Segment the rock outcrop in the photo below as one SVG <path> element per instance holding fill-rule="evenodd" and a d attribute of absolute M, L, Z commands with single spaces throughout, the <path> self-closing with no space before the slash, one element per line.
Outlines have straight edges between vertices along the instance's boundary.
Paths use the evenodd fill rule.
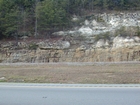
<path fill-rule="evenodd" d="M 13 42 L 0 42 L 0 62 L 6 63 L 23 62 L 37 63 L 52 62 L 107 62 L 128 61 L 140 61 L 140 37 L 137 35 L 133 35 L 135 32 L 135 28 L 139 27 L 140 25 L 140 12 L 135 12 L 137 13 L 125 13 L 109 14 L 103 13 L 105 14 L 94 14 L 94 15 L 91 19 L 87 19 L 83 22 L 81 26 L 73 28 L 73 30 L 56 32 L 52 35 L 57 35 L 63 37 L 60 39 L 52 42 L 52 41 L 47 40 L 36 42 L 29 42 L 21 41 L 17 43 Z M 125 35 L 121 35 L 121 33 L 116 34 L 115 36 L 116 30 L 117 30 L 121 28 L 122 26 L 126 26 L 126 30 L 130 30 L 130 34 L 129 33 L 125 33 Z M 76 18 L 72 20 L 74 21 L 78 21 L 80 19 Z M 129 28 L 134 28 L 132 30 Z M 132 34 L 131 31 L 134 31 Z M 106 32 L 110 32 L 111 33 L 106 33 Z"/>
<path fill-rule="evenodd" d="M 132 47 L 132 48 L 136 46 L 140 46 L 140 38 L 136 36 L 134 37 L 125 37 L 127 38 L 116 36 L 118 37 L 114 38 L 113 43 L 113 48 L 119 48 L 119 47 L 123 48 L 128 47 Z"/>
<path fill-rule="evenodd" d="M 100 14 L 92 14 L 90 19 L 88 20 L 86 19 L 82 24 L 81 22 L 82 26 L 77 29 L 77 28 L 72 29 L 74 30 L 68 31 L 63 31 L 52 33 L 54 34 L 62 36 L 70 35 L 77 36 L 75 35 L 85 36 L 87 37 L 96 35 L 107 32 L 113 32 L 118 29 L 122 27 L 140 27 L 140 12 L 137 12 L 133 13 L 114 13 L 106 14 L 108 13 Z"/>
<path fill-rule="evenodd" d="M 47 46 L 43 46 L 44 44 L 46 45 L 45 42 L 35 43 L 38 45 L 36 49 L 31 49 L 25 48 L 30 45 L 28 44 L 24 44 L 26 43 L 22 44 L 27 46 L 20 49 L 11 49 L 13 45 L 13 43 L 10 43 L 4 46 L 1 45 L 0 54 L 0 62 L 6 63 L 25 62 L 35 63 L 54 62 L 108 62 L 127 61 L 140 61 L 140 39 L 139 37 L 125 38 L 117 36 L 117 37 L 114 38 L 112 46 L 106 41 L 102 39 L 100 39 L 97 43 L 89 45 L 84 45 L 78 46 L 77 44 L 77 47 L 72 49 L 70 46 L 70 43 L 66 41 L 62 42 L 63 44 L 64 42 L 64 46 L 53 46 L 49 47 Z"/>

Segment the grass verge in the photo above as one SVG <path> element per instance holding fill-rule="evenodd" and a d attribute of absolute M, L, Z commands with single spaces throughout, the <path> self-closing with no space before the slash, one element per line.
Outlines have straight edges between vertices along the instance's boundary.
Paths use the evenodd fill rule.
<path fill-rule="evenodd" d="M 0 65 L 0 82 L 12 82 L 31 83 L 69 83 L 76 84 L 80 83 L 85 84 L 139 84 L 140 82 L 140 64 L 113 64 L 107 65 L 109 64 L 101 65 L 78 65 L 58 64 L 45 64 L 31 65 L 27 64 L 29 65 Z"/>

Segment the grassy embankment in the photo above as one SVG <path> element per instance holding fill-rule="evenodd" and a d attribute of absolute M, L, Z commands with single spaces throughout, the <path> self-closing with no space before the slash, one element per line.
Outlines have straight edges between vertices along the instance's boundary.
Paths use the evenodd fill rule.
<path fill-rule="evenodd" d="M 58 64 L 47 64 L 31 65 L 27 65 L 23 64 L 25 65 L 0 65 L 0 82 L 13 82 L 40 83 L 75 83 L 94 84 L 139 84 L 140 82 L 140 64 L 113 64 L 95 65 L 97 64 L 89 65 L 78 65 Z"/>

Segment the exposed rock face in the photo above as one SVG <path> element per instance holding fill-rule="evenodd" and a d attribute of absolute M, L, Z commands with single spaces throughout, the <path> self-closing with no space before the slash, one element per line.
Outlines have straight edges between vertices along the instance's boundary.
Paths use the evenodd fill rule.
<path fill-rule="evenodd" d="M 140 61 L 140 38 L 138 37 L 133 37 L 131 38 L 127 37 L 125 38 L 118 36 L 114 38 L 112 46 L 109 45 L 108 40 L 104 41 L 106 40 L 101 39 L 96 43 L 92 45 L 88 46 L 86 45 L 82 45 L 74 49 L 70 48 L 70 43 L 66 41 L 62 41 L 63 50 L 61 47 L 57 46 L 50 46 L 52 47 L 44 46 L 42 47 L 43 44 L 45 44 L 45 42 L 36 43 L 38 44 L 41 44 L 41 46 L 39 45 L 37 49 L 35 50 L 29 50 L 26 48 L 21 49 L 17 50 L 12 50 L 11 47 L 14 44 L 10 43 L 5 46 L 1 47 L 0 56 L 0 62 L 12 62 L 10 63 L 19 62 L 29 62 L 34 63 L 34 62 L 38 63 L 47 62 L 106 62 L 125 61 Z M 28 44 L 24 44 L 22 45 L 26 45 Z"/>
<path fill-rule="evenodd" d="M 4 63 L 10 62 L 8 63 L 23 62 L 28 62 L 32 63 L 37 62 L 35 63 L 52 62 L 109 62 L 126 61 L 140 61 L 140 49 L 139 51 L 140 47 L 138 46 L 132 49 L 130 48 L 126 48 L 122 49 L 118 48 L 117 50 L 111 49 L 95 49 L 81 50 L 79 49 L 75 50 L 71 49 L 67 50 L 40 50 L 34 51 L 24 50 L 7 52 L 8 54 L 7 56 L 6 53 L 1 54 L 0 58 L 1 62 L 6 62 Z"/>
<path fill-rule="evenodd" d="M 109 41 L 107 40 L 101 39 L 99 40 L 98 40 L 95 46 L 96 48 L 109 47 Z"/>
<path fill-rule="evenodd" d="M 125 37 L 127 38 L 116 36 L 118 37 L 114 38 L 113 43 L 113 48 L 117 48 L 122 47 L 122 48 L 127 47 L 131 47 L 140 46 L 140 38 L 139 37 L 135 37 L 129 38 L 131 37 Z"/>
<path fill-rule="evenodd" d="M 129 31 L 129 26 L 131 26 L 135 27 L 140 26 L 140 12 L 135 12 L 137 13 L 125 13 L 109 14 L 103 13 L 105 14 L 97 14 L 93 15 L 98 19 L 94 19 L 86 20 L 81 24 L 84 24 L 80 27 L 76 27 L 69 31 L 63 31 L 52 33 L 55 35 L 62 36 L 62 39 L 55 41 L 52 42 L 48 40 L 38 42 L 34 43 L 27 43 L 23 41 L 21 42 L 16 43 L 12 42 L 4 43 L 0 43 L 0 62 L 29 62 L 34 63 L 34 62 L 38 63 L 47 62 L 107 62 L 128 61 L 140 61 L 140 39 L 138 36 L 130 35 L 120 36 L 122 35 L 116 35 L 118 36 L 113 35 L 114 31 L 123 26 L 127 26 Z M 103 33 L 108 32 L 108 31 L 112 33 L 112 35 L 109 39 L 105 34 L 104 37 L 97 37 Z M 74 16 L 73 21 L 77 21 L 79 20 L 76 16 L 75 18 Z"/>
<path fill-rule="evenodd" d="M 120 28 L 124 26 L 126 27 L 130 27 L 131 26 L 135 27 L 139 26 L 140 28 L 140 12 L 136 12 L 134 13 L 115 13 L 105 14 L 107 13 L 101 14 L 93 14 L 93 15 L 92 19 L 88 20 L 86 20 L 84 21 L 82 26 L 77 29 L 77 28 L 73 30 L 69 31 L 65 31 L 55 32 L 54 34 L 62 36 L 71 35 L 71 33 L 74 37 L 76 35 L 85 36 L 87 37 L 96 35 L 107 32 L 114 32 L 115 30 Z"/>
<path fill-rule="evenodd" d="M 41 50 L 42 49 L 46 50 L 53 49 L 66 49 L 70 48 L 70 42 L 68 41 L 57 41 L 53 43 L 48 41 L 43 42 L 45 41 L 43 41 L 38 43 L 37 44 Z"/>
<path fill-rule="evenodd" d="M 87 27 L 82 27 L 77 31 L 81 34 L 80 35 L 88 37 L 88 36 L 92 36 L 93 34 L 93 30 L 91 28 Z"/>

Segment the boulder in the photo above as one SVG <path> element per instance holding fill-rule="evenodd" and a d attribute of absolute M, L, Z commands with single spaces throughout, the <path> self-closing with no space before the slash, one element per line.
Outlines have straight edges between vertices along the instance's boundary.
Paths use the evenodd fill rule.
<path fill-rule="evenodd" d="M 101 39 L 99 39 L 96 44 L 95 46 L 96 48 L 107 47 L 109 46 L 109 40 Z"/>
<path fill-rule="evenodd" d="M 138 36 L 134 36 L 133 39 L 136 40 L 134 41 L 139 43 L 140 42 L 140 38 Z"/>
<path fill-rule="evenodd" d="M 71 48 L 70 47 L 70 42 L 66 41 L 62 41 L 61 43 L 62 47 L 60 48 L 65 49 Z"/>
<path fill-rule="evenodd" d="M 91 23 L 92 27 L 93 25 L 94 27 L 99 25 L 97 21 L 95 20 L 94 19 Z"/>
<path fill-rule="evenodd" d="M 87 26 L 91 23 L 87 20 L 85 20 L 84 24 Z"/>
<path fill-rule="evenodd" d="M 67 34 L 63 31 L 58 31 L 60 32 L 54 32 L 52 35 L 65 36 Z"/>
<path fill-rule="evenodd" d="M 114 38 L 113 43 L 113 48 L 125 47 L 129 47 L 130 45 L 130 47 L 138 45 L 140 45 L 139 41 L 140 41 L 139 37 L 126 37 L 118 36 Z"/>
<path fill-rule="evenodd" d="M 0 77 L 0 81 L 5 81 L 8 80 L 4 77 Z"/>
<path fill-rule="evenodd" d="M 72 21 L 75 22 L 79 20 L 79 18 L 75 15 L 73 15 Z"/>
<path fill-rule="evenodd" d="M 24 36 L 20 37 L 20 39 L 25 40 L 29 38 L 28 36 Z"/>
<path fill-rule="evenodd" d="M 96 46 L 98 48 L 103 47 L 105 44 L 105 40 L 103 39 L 99 39 L 101 40 L 97 41 Z"/>
<path fill-rule="evenodd" d="M 88 37 L 93 35 L 93 30 L 91 28 L 87 27 L 81 27 L 78 31 L 80 32 L 82 36 L 84 36 Z"/>
<path fill-rule="evenodd" d="M 68 30 L 67 35 L 74 37 L 76 37 L 80 35 L 80 32 L 76 31 L 69 31 Z"/>

